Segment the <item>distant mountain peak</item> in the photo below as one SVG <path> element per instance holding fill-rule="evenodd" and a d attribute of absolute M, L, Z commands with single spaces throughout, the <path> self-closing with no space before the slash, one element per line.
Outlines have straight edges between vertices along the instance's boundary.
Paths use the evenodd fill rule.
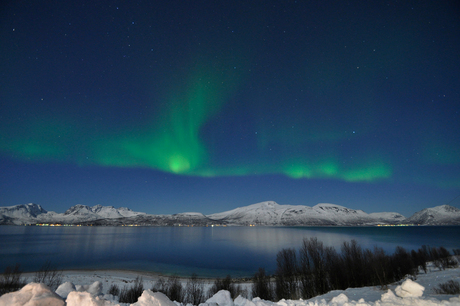
<path fill-rule="evenodd" d="M 82 210 L 89 211 L 91 211 L 91 209 L 89 206 L 80 204 L 75 204 L 77 205 L 72 206 L 67 210 L 64 213 L 64 215 L 78 214 L 77 213 L 81 214 Z"/>
<path fill-rule="evenodd" d="M 328 203 L 319 203 L 314 206 L 313 207 L 313 208 L 318 207 L 318 208 L 323 207 L 328 208 L 326 207 L 331 207 L 331 208 L 333 207 L 340 208 L 342 209 L 347 207 L 345 207 L 340 205 Z"/>
<path fill-rule="evenodd" d="M 187 212 L 170 215 L 151 215 L 140 212 L 135 212 L 126 207 L 116 208 L 112 206 L 104 206 L 99 204 L 92 207 L 86 205 L 78 204 L 71 207 L 63 213 L 48 212 L 39 205 L 33 203 L 4 207 L 0 207 L 0 224 L 16 224 L 53 223 L 76 224 L 115 225 L 137 224 L 161 226 L 172 226 L 195 225 L 202 226 L 218 224 L 231 225 L 299 226 L 351 226 L 389 224 L 449 225 L 460 225 L 460 209 L 447 205 L 443 205 L 424 209 L 407 218 L 398 213 L 386 212 L 368 214 L 361 210 L 355 210 L 340 205 L 328 203 L 320 203 L 312 207 L 303 205 L 281 205 L 273 201 L 265 201 L 219 213 L 204 216 L 201 212 Z"/>
<path fill-rule="evenodd" d="M 441 205 L 435 207 L 423 209 L 405 220 L 406 223 L 416 224 L 431 225 L 449 225 L 460 224 L 460 209 L 454 207 L 449 205 Z"/>
<path fill-rule="evenodd" d="M 20 220 L 24 219 L 35 218 L 41 214 L 45 214 L 48 212 L 38 204 L 32 203 L 22 204 L 12 206 L 4 207 L 0 207 L 0 224 L 8 224 L 13 223 L 14 225 L 14 220 Z"/>
<path fill-rule="evenodd" d="M 446 204 L 442 205 L 436 207 L 431 208 L 433 209 L 436 209 L 443 210 L 447 212 L 453 212 L 457 213 L 460 212 L 460 209 L 457 208 Z"/>

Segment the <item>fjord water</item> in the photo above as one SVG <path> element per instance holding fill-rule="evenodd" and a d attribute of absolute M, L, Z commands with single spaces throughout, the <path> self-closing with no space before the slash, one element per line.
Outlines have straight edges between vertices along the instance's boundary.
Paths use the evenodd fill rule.
<path fill-rule="evenodd" d="M 223 277 L 229 274 L 233 277 L 252 276 L 259 267 L 265 267 L 271 274 L 276 269 L 276 253 L 283 248 L 299 248 L 304 238 L 316 237 L 327 246 L 334 246 L 338 252 L 343 242 L 354 239 L 364 248 L 382 247 L 390 255 L 398 245 L 409 251 L 427 245 L 435 247 L 443 246 L 450 250 L 460 248 L 460 226 L 432 227 L 206 227 L 50 227 L 20 226 L 0 226 L 0 271 L 19 262 L 23 271 L 37 271 L 47 260 L 61 269 L 102 269 L 131 270 L 188 276 L 195 273 L 202 277 Z"/>

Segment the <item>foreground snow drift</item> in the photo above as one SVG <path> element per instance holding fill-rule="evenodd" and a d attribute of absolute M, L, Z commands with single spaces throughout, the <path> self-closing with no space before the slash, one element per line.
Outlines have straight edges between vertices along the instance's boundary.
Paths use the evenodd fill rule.
<path fill-rule="evenodd" d="M 446 306 L 456 306 L 460 305 L 460 296 L 441 301 L 434 298 L 423 298 L 423 292 L 425 288 L 412 280 L 408 279 L 395 289 L 395 292 L 389 290 L 381 296 L 380 300 L 373 302 L 367 302 L 362 298 L 357 301 L 351 300 L 346 294 L 341 293 L 336 296 L 329 302 L 323 299 L 310 301 L 296 300 L 281 300 L 277 302 L 264 301 L 259 298 L 255 298 L 251 300 L 246 299 L 240 296 L 233 301 L 228 291 L 220 291 L 199 306 L 324 306 L 365 306 L 369 305 L 382 306 L 398 305 L 411 306 L 435 306 L 439 305 Z M 30 283 L 18 291 L 5 294 L 0 297 L 0 306 L 18 306 L 22 305 L 26 306 L 39 306 L 43 305 L 52 306 L 59 306 L 63 305 L 74 306 L 94 306 L 129 305 L 129 304 L 118 303 L 116 299 L 111 295 L 102 295 L 102 282 L 95 282 L 91 285 L 81 286 L 67 282 L 63 284 L 54 292 L 44 284 L 34 283 Z M 161 293 L 149 290 L 145 290 L 137 302 L 131 305 L 136 306 L 181 306 L 180 303 L 170 301 L 167 296 Z"/>

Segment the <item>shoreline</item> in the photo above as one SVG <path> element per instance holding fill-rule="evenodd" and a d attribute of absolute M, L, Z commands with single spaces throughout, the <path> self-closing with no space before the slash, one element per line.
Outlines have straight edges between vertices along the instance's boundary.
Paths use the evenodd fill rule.
<path fill-rule="evenodd" d="M 97 281 L 101 282 L 103 294 L 108 292 L 109 288 L 113 285 L 117 286 L 121 289 L 125 287 L 131 287 L 135 281 L 136 277 L 141 276 L 144 290 L 151 289 L 157 280 L 162 277 L 168 277 L 156 273 L 127 270 L 115 270 L 61 270 L 63 277 L 61 283 L 70 282 L 76 285 L 82 285 L 87 286 L 92 284 Z M 432 298 L 440 300 L 448 300 L 452 297 L 460 297 L 456 295 L 437 294 L 434 290 L 438 284 L 446 282 L 450 280 L 460 281 L 460 267 L 443 270 L 430 268 L 427 273 L 422 273 L 418 274 L 415 281 L 424 287 L 423 299 L 427 300 Z M 378 286 L 374 286 L 355 288 L 348 288 L 344 290 L 334 290 L 319 296 L 306 300 L 312 302 L 324 300 L 328 302 L 341 293 L 345 294 L 350 300 L 358 301 L 361 297 L 367 302 L 374 302 L 381 299 L 382 295 L 390 289 L 394 292 L 396 288 L 403 280 L 390 284 L 383 288 Z M 236 283 L 243 286 L 249 294 L 252 285 L 252 281 L 243 282 L 237 281 Z M 201 279 L 204 285 L 206 291 L 214 284 L 214 279 Z M 22 277 L 28 282 L 32 282 L 35 272 L 22 273 Z M 183 286 L 186 284 L 189 278 L 178 277 Z"/>
<path fill-rule="evenodd" d="M 178 274 L 168 274 L 157 272 L 137 270 L 123 269 L 57 269 L 57 271 L 62 272 L 62 275 L 66 277 L 75 276 L 84 276 L 88 277 L 93 276 L 99 276 L 114 277 L 121 278 L 121 277 L 133 279 L 134 280 L 137 276 L 141 276 L 145 280 L 157 280 L 161 278 L 165 278 L 176 277 L 180 280 L 185 282 L 191 278 L 191 276 L 186 276 Z M 227 276 L 214 277 L 201 276 L 197 274 L 197 279 L 201 280 L 205 282 L 213 282 L 217 279 L 222 279 Z M 234 282 L 238 283 L 252 283 L 252 277 L 231 277 Z M 32 279 L 38 271 L 30 271 L 26 272 L 22 272 L 22 277 L 29 279 Z"/>
<path fill-rule="evenodd" d="M 57 270 L 62 272 L 62 279 L 61 283 L 70 282 L 80 285 L 88 285 L 93 283 L 96 281 L 100 281 L 104 286 L 104 290 L 107 290 L 113 284 L 117 285 L 121 287 L 132 284 L 137 277 L 141 277 L 144 284 L 144 287 L 150 289 L 158 280 L 162 278 L 166 280 L 171 277 L 177 277 L 184 286 L 192 278 L 190 277 L 177 275 L 168 275 L 154 272 L 150 272 L 131 270 L 101 269 L 94 270 L 86 269 L 78 270 L 74 269 L 68 270 Z M 197 279 L 203 282 L 205 286 L 211 286 L 217 278 L 215 277 L 203 277 L 197 276 Z M 248 285 L 252 284 L 252 279 L 248 278 L 231 278 L 237 284 L 244 285 Z M 21 276 L 28 282 L 32 282 L 37 272 L 23 272 Z"/>

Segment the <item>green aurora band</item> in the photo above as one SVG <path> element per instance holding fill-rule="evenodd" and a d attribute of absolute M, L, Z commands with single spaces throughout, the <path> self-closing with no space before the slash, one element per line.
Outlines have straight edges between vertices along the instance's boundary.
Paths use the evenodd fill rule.
<path fill-rule="evenodd" d="M 106 166 L 131 167 L 148 167 L 178 174 L 198 174 L 194 172 L 203 166 L 209 157 L 205 146 L 199 135 L 201 127 L 206 123 L 208 119 L 219 111 L 224 103 L 225 95 L 224 91 L 228 86 L 221 86 L 226 82 L 206 73 L 206 69 L 200 69 L 190 77 L 184 90 L 177 89 L 169 96 L 165 105 L 151 125 L 138 132 L 129 131 L 126 135 L 118 136 L 108 142 L 97 147 L 95 159 L 102 165 Z"/>
<path fill-rule="evenodd" d="M 275 129 L 261 121 L 255 121 L 254 130 L 260 130 L 258 137 L 248 138 L 248 148 L 226 148 L 225 135 L 218 140 L 203 132 L 203 128 L 212 129 L 214 123 L 225 119 L 226 111 L 230 110 L 232 97 L 237 91 L 244 78 L 231 68 L 224 69 L 211 64 L 198 66 L 173 88 L 167 88 L 161 105 L 137 123 L 121 124 L 117 127 L 100 125 L 95 128 L 91 118 L 79 117 L 63 111 L 53 114 L 38 112 L 22 121 L 15 121 L 13 114 L 0 123 L 2 138 L 0 152 L 7 157 L 34 162 L 52 162 L 73 163 L 82 166 L 92 166 L 146 168 L 182 175 L 208 177 L 282 174 L 294 179 L 334 179 L 349 182 L 359 182 L 392 181 L 397 158 L 380 146 L 365 148 L 366 136 L 355 135 L 352 143 L 354 158 L 350 160 L 341 149 L 350 139 L 350 133 L 344 134 L 339 126 L 327 127 L 313 124 L 307 120 L 302 124 L 302 118 L 297 116 L 296 127 L 300 132 L 291 133 L 291 126 Z M 458 164 L 458 157 L 446 153 L 447 159 L 431 160 L 430 165 Z M 422 173 L 418 178 L 405 178 L 409 181 L 421 181 L 425 184 L 432 184 L 429 172 Z M 451 177 L 438 184 L 450 187 L 459 186 L 457 179 Z M 445 146 L 445 141 L 437 141 L 436 146 L 448 152 L 456 151 Z M 221 152 L 234 152 L 226 155 Z M 433 156 L 429 151 L 426 155 Z M 359 142 L 359 137 L 365 137 Z"/>
<path fill-rule="evenodd" d="M 186 90 L 171 94 L 168 102 L 159 113 L 151 126 L 128 129 L 121 133 L 96 135 L 87 128 L 66 126 L 65 121 L 48 118 L 29 122 L 26 126 L 3 138 L 1 150 L 9 156 L 22 160 L 47 162 L 51 161 L 70 162 L 82 165 L 95 165 L 121 167 L 149 168 L 182 175 L 201 176 L 205 177 L 246 175 L 283 174 L 296 179 L 304 178 L 337 179 L 350 182 L 369 182 L 392 178 L 392 169 L 390 159 L 381 157 L 375 152 L 369 152 L 364 156 L 345 166 L 340 157 L 329 154 L 330 148 L 318 149 L 315 156 L 304 153 L 294 157 L 284 154 L 275 159 L 271 159 L 264 156 L 265 149 L 259 148 L 259 152 L 252 152 L 260 155 L 229 166 L 216 165 L 212 160 L 219 160 L 220 156 L 212 156 L 212 144 L 202 139 L 200 132 L 203 126 L 221 110 L 231 92 L 218 86 L 222 81 L 211 81 L 213 78 L 203 76 L 191 77 Z M 322 154 L 323 158 L 317 158 L 318 154 Z"/>

